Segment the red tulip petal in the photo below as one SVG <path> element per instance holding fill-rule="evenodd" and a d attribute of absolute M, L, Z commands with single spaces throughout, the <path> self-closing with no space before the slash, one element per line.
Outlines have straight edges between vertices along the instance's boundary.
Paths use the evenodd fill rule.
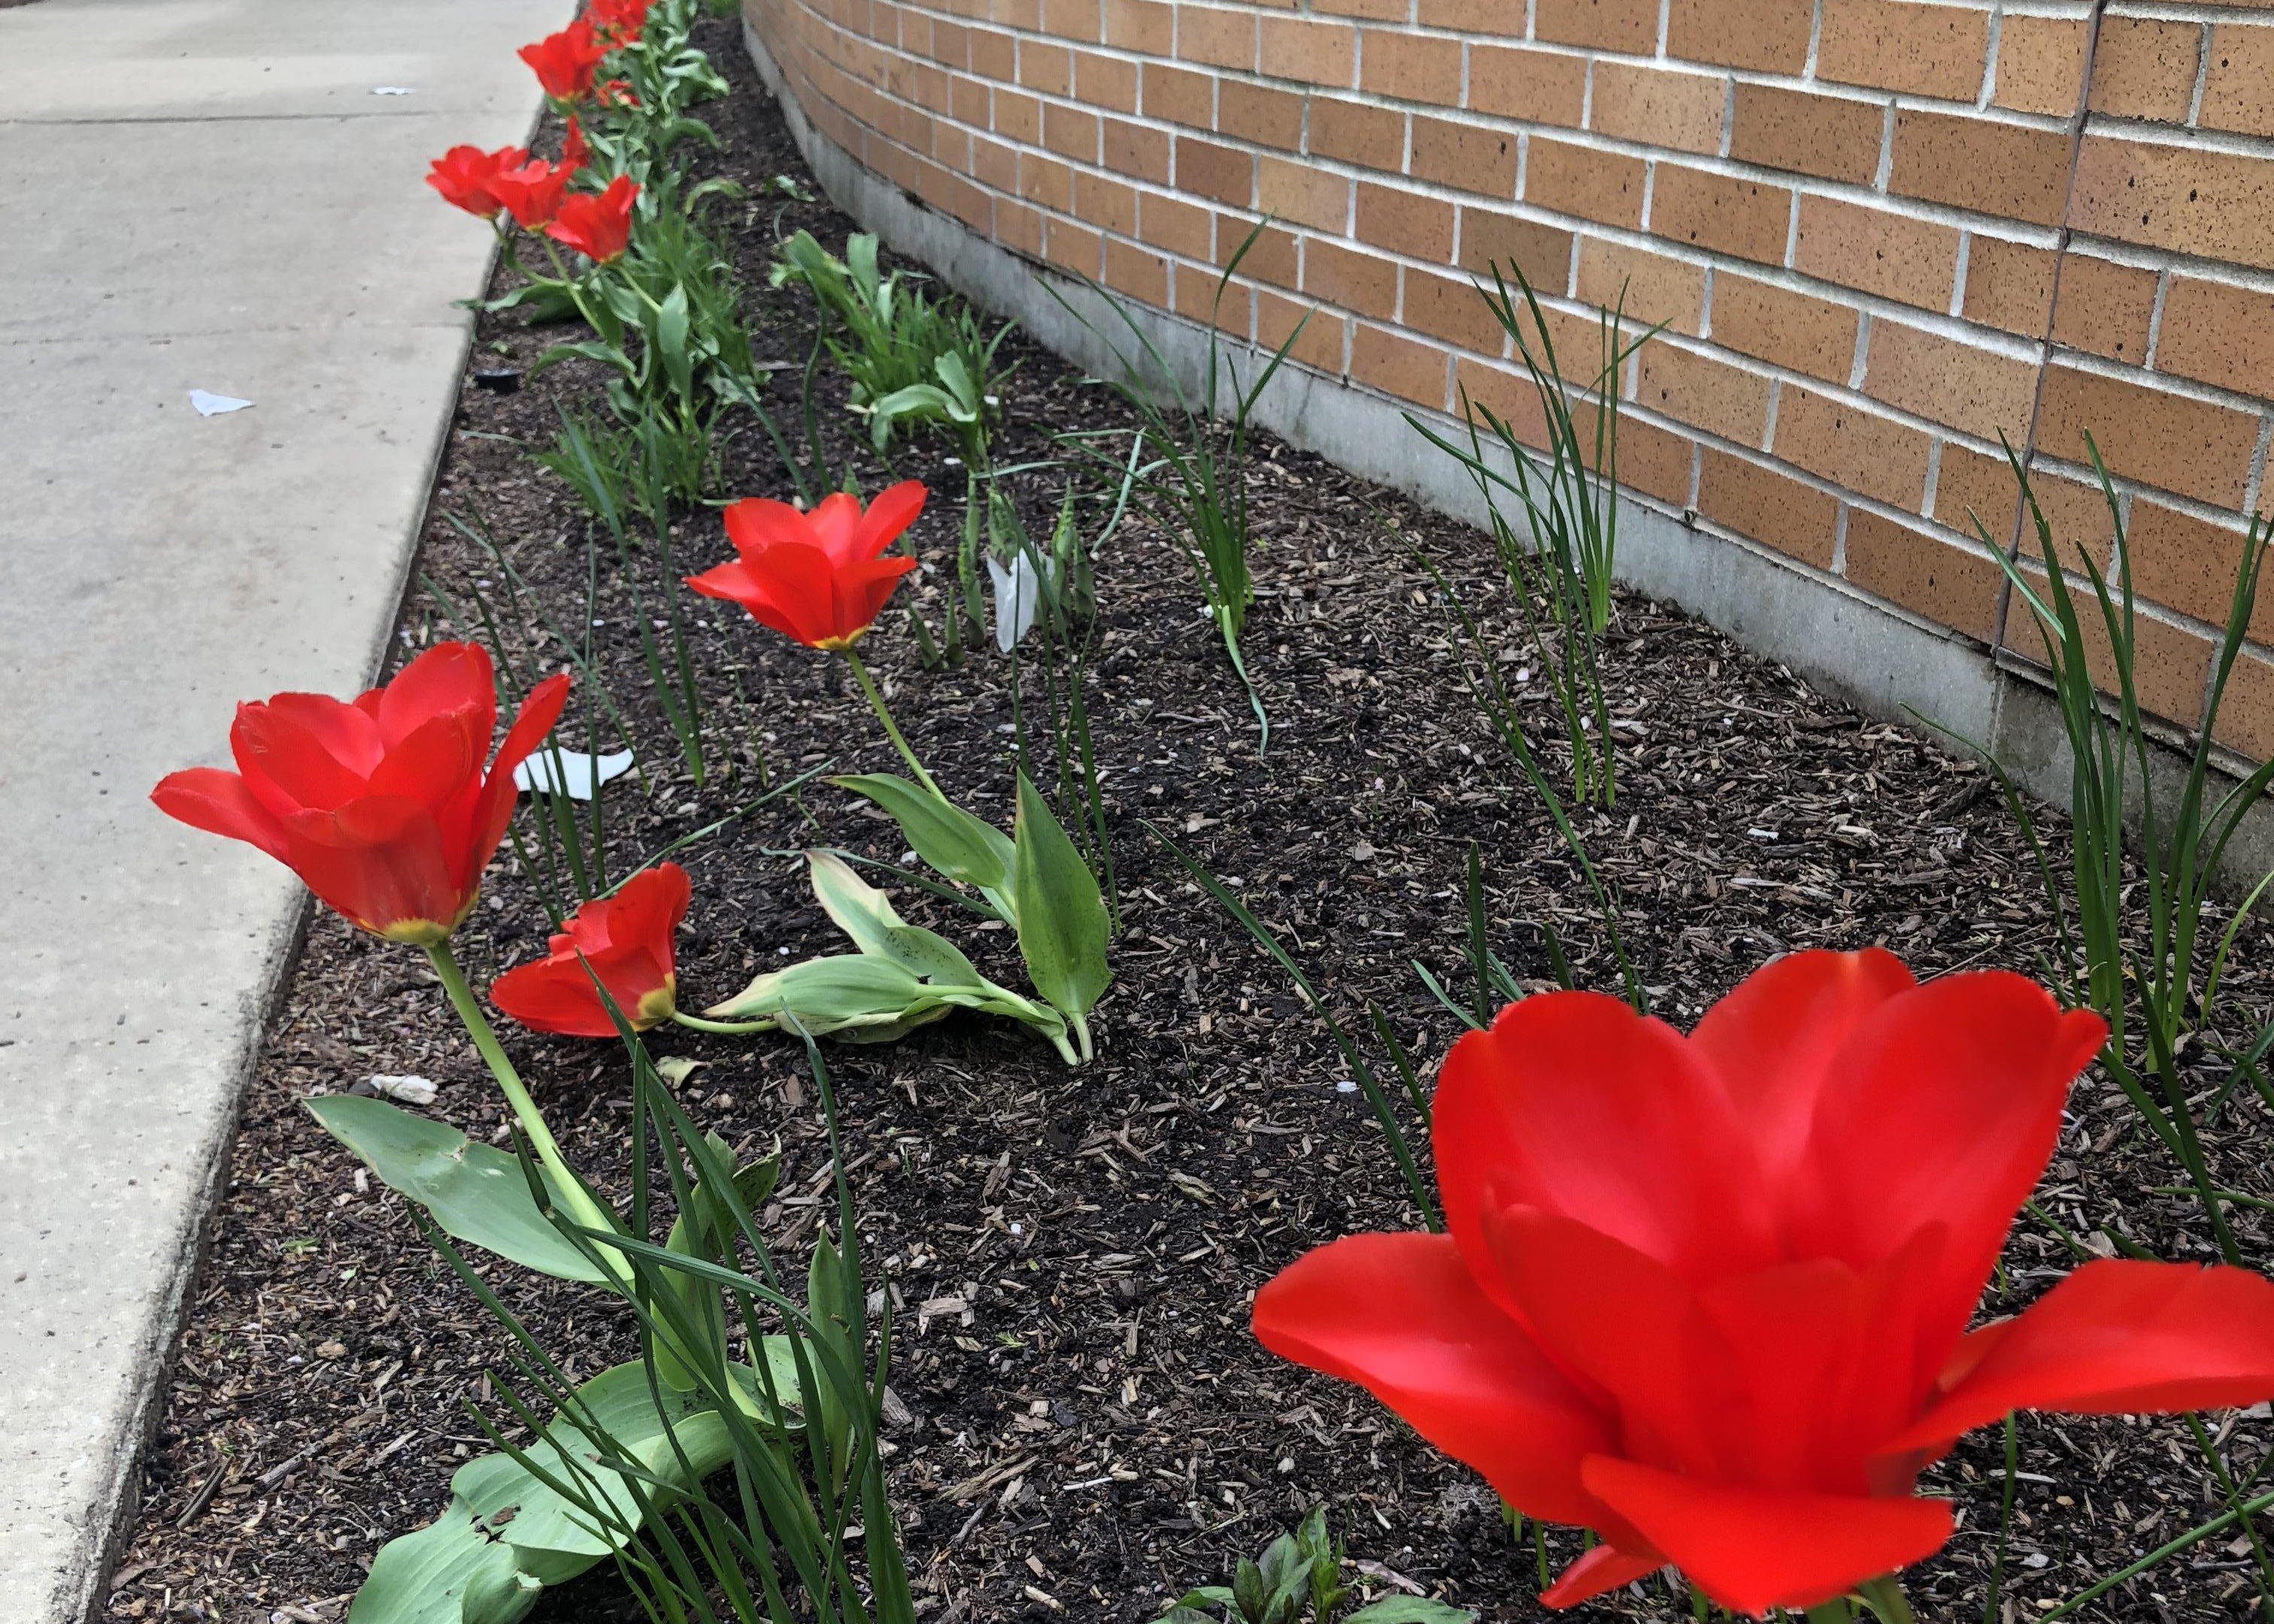
<path fill-rule="evenodd" d="M 839 491 L 823 498 L 804 518 L 805 534 L 797 539 L 821 551 L 834 566 L 841 566 L 855 560 L 855 543 L 861 529 L 862 511 L 858 499 L 847 492 Z"/>
<path fill-rule="evenodd" d="M 1600 1513 L 1577 1482 L 1579 1459 L 1608 1445 L 1605 1422 L 1526 1335 L 1477 1289 L 1451 1240 L 1436 1235 L 1352 1236 L 1309 1253 L 1280 1273 L 1258 1293 L 1254 1308 L 1254 1332 L 1266 1349 L 1297 1363 L 1364 1387 L 1434 1446 L 1480 1471 L 1502 1497 L 1529 1516 L 1593 1525 Z"/>
<path fill-rule="evenodd" d="M 489 743 L 489 719 L 468 710 L 435 714 L 393 746 L 368 781 L 367 793 L 377 796 L 398 796 L 419 801 L 439 815 L 461 797 L 470 783 L 478 783 Z M 483 728 L 478 735 L 471 730 L 478 722 Z"/>
<path fill-rule="evenodd" d="M 881 492 L 869 507 L 862 519 L 852 551 L 853 560 L 874 560 L 903 534 L 921 514 L 929 492 L 920 480 L 903 480 Z"/>
<path fill-rule="evenodd" d="M 1567 1609 L 1647 1576 L 1666 1565 L 1665 1559 L 1656 1555 L 1639 1557 L 1627 1555 L 1608 1544 L 1595 1545 L 1565 1568 L 1555 1583 L 1539 1597 L 1543 1605 L 1556 1610 Z"/>
<path fill-rule="evenodd" d="M 517 793 L 513 771 L 541 745 L 559 719 L 569 691 L 570 680 L 567 673 L 559 673 L 537 683 L 523 700 L 465 815 L 463 843 L 452 842 L 449 853 L 451 867 L 470 895 L 505 833 Z"/>
<path fill-rule="evenodd" d="M 1714 1603 L 1736 1612 L 1760 1614 L 1775 1605 L 1796 1610 L 1818 1605 L 1864 1582 L 1932 1555 L 1948 1538 L 1954 1521 L 1947 1501 L 1906 1497 L 1855 1498 L 1705 1484 L 1631 1462 L 1595 1455 L 1582 1466 L 1585 1487 L 1630 1521 Z"/>
<path fill-rule="evenodd" d="M 785 542 L 811 543 L 806 515 L 789 504 L 771 499 L 743 499 L 727 508 L 722 517 L 726 531 L 738 553 L 743 555 Z"/>
<path fill-rule="evenodd" d="M 685 583 L 701 595 L 741 604 L 749 608 L 756 602 L 769 601 L 763 582 L 739 557 L 695 575 L 683 577 Z"/>
<path fill-rule="evenodd" d="M 1710 1059 L 1751 1134 L 1766 1177 L 1783 1184 L 1805 1153 L 1811 1121 L 1838 1050 L 1860 1021 L 1883 1003 L 1916 985 L 1901 961 L 1882 949 L 1871 948 L 1853 954 L 1818 951 L 1792 954 L 1756 971 L 1708 1011 L 1689 1040 Z"/>
<path fill-rule="evenodd" d="M 1433 1143 L 1448 1223 L 1481 1281 L 1492 1273 L 1480 1258 L 1478 1219 L 1489 1178 L 1500 1202 L 1567 1215 L 1683 1273 L 1706 1276 L 1760 1265 L 1777 1253 L 1768 1205 L 1746 1135 L 1714 1071 L 1676 1032 L 1601 994 L 1554 993 L 1531 996 L 1502 1011 L 1489 1032 L 1465 1034 L 1445 1060 L 1435 1098 Z"/>
<path fill-rule="evenodd" d="M 380 934 L 406 922 L 425 922 L 446 929 L 456 921 L 466 898 L 454 881 L 444 858 L 442 833 L 430 810 L 413 800 L 367 797 L 332 811 L 305 810 L 285 822 L 290 863 L 320 900 L 358 925 Z"/>
<path fill-rule="evenodd" d="M 2143 1413 L 2248 1405 L 2274 1396 L 2274 1282 L 2240 1268 L 2107 1259 L 2082 1266 L 2017 1318 L 1969 1335 L 1965 1357 L 1972 1365 L 1938 1403 L 1885 1450 L 1937 1449 L 1967 1431 L 2022 1408 L 2083 1414 Z"/>
<path fill-rule="evenodd" d="M 278 861 L 288 861 L 285 832 L 276 818 L 255 798 L 238 774 L 215 768 L 197 768 L 170 773 L 154 788 L 150 798 L 161 811 L 189 826 L 252 844 Z"/>
<path fill-rule="evenodd" d="M 350 773 L 365 778 L 375 769 L 386 753 L 387 742 L 374 715 L 352 703 L 326 695 L 290 693 L 273 695 L 267 703 L 267 710 L 299 728 Z"/>
<path fill-rule="evenodd" d="M 574 956 L 533 962 L 506 972 L 491 984 L 492 1002 L 516 1022 L 531 1030 L 572 1036 L 605 1039 L 616 1036 L 616 1028 L 597 995 L 584 962 Z"/>
<path fill-rule="evenodd" d="M 841 568 L 833 584 L 836 623 L 842 635 L 871 626 L 903 576 L 917 568 L 917 561 L 904 556 L 852 564 Z"/>
<path fill-rule="evenodd" d="M 607 938 L 612 945 L 644 950 L 667 970 L 674 964 L 675 933 L 682 922 L 691 899 L 691 884 L 686 872 L 677 864 L 666 861 L 627 879 L 613 897 L 607 916 Z"/>
<path fill-rule="evenodd" d="M 365 793 L 366 778 L 344 766 L 321 741 L 291 719 L 290 714 L 260 702 L 239 704 L 230 732 L 231 753 L 251 793 L 279 820 L 304 808 L 331 809 L 345 804 Z"/>
<path fill-rule="evenodd" d="M 485 744 L 494 724 L 496 700 L 492 665 L 488 654 L 478 643 L 449 643 L 433 645 L 408 664 L 379 693 L 376 715 L 386 745 L 391 749 L 434 716 L 469 709 L 478 713 L 478 724 L 475 730 Z"/>
<path fill-rule="evenodd" d="M 1525 1207 L 1487 1207 L 1480 1218 L 1492 1262 L 1522 1323 L 1556 1365 L 1586 1383 L 1620 1418 L 1620 1435 L 1630 1448 L 1705 1474 L 1747 1447 L 1748 1410 L 1732 1351 L 1681 1275 L 1634 1248 L 1570 1218 Z"/>
<path fill-rule="evenodd" d="M 2052 1154 L 2069 1083 L 2099 1048 L 2106 1028 L 2093 1014 L 2062 1012 L 2050 994 L 2022 977 L 2001 971 L 1945 976 L 1886 1002 L 1859 1024 L 1832 1064 L 1840 1084 L 1822 1096 L 1812 1128 L 1805 1172 L 1811 1188 L 1795 1192 L 1796 1255 L 1843 1258 L 1864 1268 L 1894 1253 L 1927 1222 L 1945 1222 L 1950 1236 L 1939 1300 L 1923 1312 L 1922 1336 L 1954 1339 L 1969 1316 L 2014 1215 Z"/>

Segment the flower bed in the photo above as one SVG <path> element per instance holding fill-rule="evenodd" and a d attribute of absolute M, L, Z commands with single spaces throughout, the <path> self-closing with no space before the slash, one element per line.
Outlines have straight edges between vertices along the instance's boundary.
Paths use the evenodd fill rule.
<path fill-rule="evenodd" d="M 1087 694 L 1122 924 L 1086 1065 L 1006 1019 L 960 1011 L 882 1048 L 826 1047 L 862 1252 L 896 1308 L 885 1468 L 921 1618 L 1151 1620 L 1322 1504 L 1373 1595 L 1426 1594 L 1495 1620 L 1537 1614 L 1533 1527 L 1512 1536 L 1493 1493 L 1359 1392 L 1273 1357 L 1249 1329 L 1253 1294 L 1312 1247 L 1422 1220 L 1337 1043 L 1287 979 L 1148 830 L 1155 825 L 1246 900 L 1355 1031 L 1371 998 L 1427 1075 L 1461 1029 L 1411 966 L 1472 999 L 1465 882 L 1474 847 L 1492 944 L 1526 994 L 1551 984 L 1545 921 L 1585 987 L 1622 982 L 1578 872 L 1464 686 L 1464 643 L 1416 547 L 1458 589 L 1485 594 L 1499 579 L 1476 536 L 1281 446 L 1262 445 L 1249 477 L 1258 587 L 1243 641 L 1269 748 L 1159 505 L 1135 502 L 1096 560 L 1096 642 Z M 380 1546 L 441 1513 L 454 1470 L 491 1447 L 463 1405 L 498 1406 L 509 1341 L 406 1221 L 406 1205 L 320 1128 L 305 1103 L 402 1077 L 437 1085 L 425 1116 L 499 1146 L 516 1123 L 416 953 L 322 913 L 266 1047 L 109 1617 L 342 1617 Z M 806 847 L 902 864 L 903 832 L 870 802 L 806 774 L 905 772 L 847 664 L 762 629 L 731 602 L 657 598 L 671 583 L 652 538 L 592 560 L 585 509 L 524 448 L 553 440 L 561 406 L 602 411 L 604 362 L 580 357 L 503 394 L 469 378 L 403 628 L 403 651 L 491 631 L 523 679 L 561 665 L 554 628 L 594 628 L 563 730 L 583 748 L 604 688 L 621 706 L 644 771 L 602 792 L 610 881 L 666 846 L 692 880 L 673 978 L 680 1009 L 715 1004 L 766 971 L 846 947 L 808 889 Z M 1622 598 L 1601 656 L 1617 748 L 1618 807 L 1581 817 L 1593 862 L 1621 894 L 1624 945 L 1651 1008 L 1685 1031 L 1748 972 L 1792 949 L 1890 947 L 1918 974 L 2036 966 L 2054 940 L 2035 863 L 1984 773 L 1820 697 L 1702 626 Z M 2180 1421 L 2023 1417 L 2012 1480 L 1995 1431 L 1971 1436 L 1923 1485 L 1955 1501 L 1958 1533 L 1906 1579 L 1922 1618 L 1978 1617 L 1991 1583 L 2026 1619 L 2217 1513 L 2220 1492 Z M 648 1034 L 680 1105 L 742 1160 L 780 1147 L 780 1177 L 756 1214 L 774 1252 L 797 1262 L 836 1216 L 826 1125 L 802 1047 L 788 1035 L 727 1036 L 663 1026 Z M 723 147 L 697 169 L 750 189 L 724 215 L 778 417 L 811 352 L 813 301 L 765 274 L 794 231 L 840 245 L 851 226 L 820 202 L 725 23 L 697 34 L 734 90 L 703 109 Z M 975 649 L 961 666 L 929 670 L 895 611 L 858 646 L 916 756 L 977 817 L 1013 828 L 1012 683 L 1027 727 L 1051 703 L 1042 669 Z M 2212 1239 L 2179 1170 L 2097 1071 L 2073 1091 L 2038 1204 L 2084 1247 L 2208 1260 Z M 635 1076 L 618 1046 L 501 1028 L 569 1164 L 608 1192 L 627 1187 Z M 1071 461 L 1052 429 L 1133 427 L 1129 407 L 1014 335 L 997 468 Z M 2120 1587 L 2110 1616 L 2245 1619 L 2256 1605 L 2252 1553 L 2233 1528 Z M 896 440 L 889 469 L 934 492 L 909 535 L 929 568 L 902 591 L 936 628 L 954 617 L 962 476 L 953 436 Z M 485 1267 L 552 1357 L 580 1380 L 637 1355 L 629 1319 L 584 1289 Z M 550 925 L 531 876 L 508 855 L 452 938 L 475 986 L 543 956 Z M 892 883 L 907 919 L 953 938 L 996 984 L 1028 984 L 1014 929 Z M 699 785 L 637 635 L 677 617 L 701 701 Z M 2019 1310 L 2074 1267 L 2061 1235 L 2025 1216 L 1984 1311 Z M 2209 1128 L 2207 1149 L 2232 1188 L 2266 1199 L 2263 1113 L 2246 1090 Z M 747 424 L 719 450 L 718 491 L 782 495 L 774 447 Z M 514 309 L 483 317 L 475 370 L 526 370 L 552 342 Z M 540 1619 L 641 1617 L 606 1566 L 538 1601 Z M 878 492 L 889 474 L 826 378 L 818 443 Z M 732 556 L 716 509 L 678 504 L 671 540 L 685 575 Z M 1050 534 L 1065 475 L 1038 465 L 1001 479 L 1032 535 Z M 2267 1451 L 2265 1409 L 2210 1420 L 2225 1469 L 2247 1477 Z M 1690 1604 L 1655 1576 L 1591 1602 L 1593 1617 L 1668 1618 Z M 2248 929 L 2231 960 L 2229 1001 L 2265 1008 L 2264 936 Z M 1520 620 L 1502 600 L 1483 628 L 1512 683 L 1523 663 Z M 2274 1257 L 2261 1207 L 2228 1209 L 2247 1261 Z M 1544 1537 L 1555 1568 L 1583 1548 L 1560 1526 Z M 1518 710 L 1553 734 L 1545 696 Z"/>

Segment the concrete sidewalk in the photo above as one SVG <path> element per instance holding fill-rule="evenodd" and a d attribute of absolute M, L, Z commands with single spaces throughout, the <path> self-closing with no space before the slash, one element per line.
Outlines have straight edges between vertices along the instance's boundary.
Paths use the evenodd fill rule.
<path fill-rule="evenodd" d="M 222 759 L 233 702 L 291 688 L 349 693 L 371 678 L 390 626 L 463 365 L 471 318 L 450 303 L 482 289 L 491 237 L 422 184 L 427 161 L 459 141 L 493 147 L 525 138 L 539 98 L 514 48 L 566 22 L 570 0 L 41 0 L 0 12 L 0 1620 L 75 1624 L 100 1605 L 104 1569 L 261 1023 L 304 912 L 297 882 L 255 851 L 176 826 L 147 805 L 147 791 L 168 769 Z M 250 410 L 201 418 L 189 404 L 193 387 L 253 401 Z"/>

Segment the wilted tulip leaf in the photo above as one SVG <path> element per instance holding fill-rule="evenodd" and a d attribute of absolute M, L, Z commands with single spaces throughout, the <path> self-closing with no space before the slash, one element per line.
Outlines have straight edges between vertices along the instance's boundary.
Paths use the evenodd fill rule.
<path fill-rule="evenodd" d="M 1477 1615 L 1473 1611 L 1455 1607 L 1447 1603 L 1427 1598 L 1403 1596 L 1388 1598 L 1374 1602 L 1347 1615 L 1340 1624 L 1473 1624 Z"/>
<path fill-rule="evenodd" d="M 1020 775 L 1013 884 L 1019 944 L 1035 989 L 1055 1007 L 1078 1019 L 1094 1006 L 1111 979 L 1106 960 L 1107 914 L 1100 889 L 1076 847 L 1029 778 Z"/>
<path fill-rule="evenodd" d="M 534 1201 L 518 1158 L 494 1147 L 472 1142 L 461 1132 L 375 1098 L 334 1094 L 307 1101 L 308 1108 L 324 1127 L 361 1159 L 388 1187 L 421 1205 L 448 1234 L 552 1277 L 579 1282 L 600 1282 L 604 1273 L 555 1229 Z"/>
<path fill-rule="evenodd" d="M 838 778 L 832 782 L 874 801 L 897 821 L 909 846 L 924 861 L 944 876 L 1007 902 L 1015 846 L 1000 831 L 906 779 L 885 773 Z"/>
<path fill-rule="evenodd" d="M 816 850 L 808 853 L 815 894 L 825 911 L 864 953 L 892 959 L 924 981 L 941 986 L 981 987 L 984 980 L 958 948 L 937 933 L 905 923 L 884 891 L 863 882 L 842 859 L 829 852 Z"/>

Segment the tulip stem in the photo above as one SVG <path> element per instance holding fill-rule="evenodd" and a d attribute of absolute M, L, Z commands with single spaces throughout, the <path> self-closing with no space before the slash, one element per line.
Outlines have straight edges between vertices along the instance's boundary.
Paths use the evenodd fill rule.
<path fill-rule="evenodd" d="M 670 1018 L 674 1023 L 689 1029 L 708 1034 L 732 1035 L 740 1035 L 778 1029 L 778 1020 L 772 1019 L 745 1022 L 723 1022 L 712 1020 L 674 1011 Z"/>
<path fill-rule="evenodd" d="M 919 761 L 895 722 L 878 688 L 855 649 L 848 646 L 844 651 L 852 671 L 892 742 L 922 786 L 937 800 L 946 804 L 946 797 Z"/>
<path fill-rule="evenodd" d="M 446 940 L 426 946 L 426 954 L 453 1006 L 504 1094 L 538 1161 L 552 1176 L 557 1195 L 580 1224 L 590 1229 L 613 1231 L 617 1226 L 613 1216 L 599 1205 L 568 1168 L 554 1138 L 482 1011 Z"/>
<path fill-rule="evenodd" d="M 1899 1583 L 1891 1574 L 1865 1582 L 1857 1587 L 1856 1595 L 1869 1605 L 1883 1624 L 1916 1624 L 1916 1617 Z"/>

